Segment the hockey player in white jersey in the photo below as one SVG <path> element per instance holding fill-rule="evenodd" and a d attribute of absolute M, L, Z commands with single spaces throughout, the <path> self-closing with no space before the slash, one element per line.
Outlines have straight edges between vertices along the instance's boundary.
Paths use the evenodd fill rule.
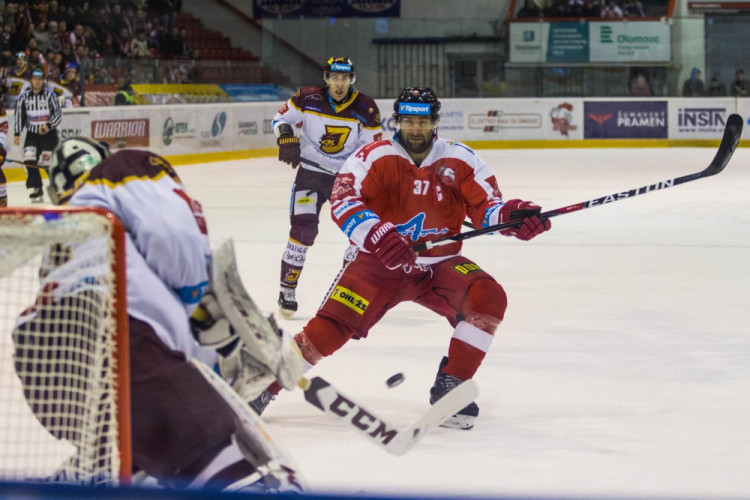
<path fill-rule="evenodd" d="M 110 155 L 107 145 L 84 137 L 73 137 L 63 141 L 53 152 L 50 168 L 50 197 L 55 204 L 101 207 L 112 212 L 123 222 L 126 233 L 127 310 L 129 325 L 133 466 L 166 486 L 180 488 L 212 487 L 235 491 L 261 491 L 275 489 L 299 491 L 299 481 L 285 456 L 268 456 L 268 436 L 245 423 L 214 379 L 190 361 L 196 358 L 216 360 L 216 352 L 198 344 L 209 336 L 211 347 L 222 346 L 218 351 L 224 364 L 240 365 L 251 354 L 243 350 L 243 341 L 225 322 L 222 330 L 213 324 L 193 332 L 189 318 L 199 305 L 206 308 L 216 303 L 209 293 L 212 253 L 207 235 L 207 227 L 200 203 L 191 198 L 171 165 L 159 155 L 139 150 L 123 150 Z M 279 382 L 291 390 L 301 375 L 301 358 L 298 351 L 279 352 Z M 44 313 L 32 307 L 29 313 L 19 319 L 14 338 L 19 339 L 37 329 L 49 332 L 56 327 L 44 324 Z M 70 283 L 42 282 L 42 288 L 53 301 L 77 300 L 73 293 L 80 283 L 96 282 L 95 277 Z M 84 251 L 72 245 L 69 257 L 46 276 L 80 275 Z"/>
<path fill-rule="evenodd" d="M 359 147 L 382 137 L 379 111 L 373 99 L 357 91 L 355 87 L 356 73 L 351 60 L 345 57 L 330 57 L 325 65 L 323 75 L 326 86 L 301 87 L 279 110 L 272 121 L 279 148 L 279 160 L 289 164 L 294 168 L 301 165 L 292 188 L 290 215 L 291 228 L 287 245 L 282 256 L 279 299 L 280 313 L 287 318 L 291 318 L 298 307 L 295 292 L 306 258 L 306 253 L 315 240 L 318 232 L 319 216 L 323 204 L 329 200 L 336 175 L 347 158 Z"/>

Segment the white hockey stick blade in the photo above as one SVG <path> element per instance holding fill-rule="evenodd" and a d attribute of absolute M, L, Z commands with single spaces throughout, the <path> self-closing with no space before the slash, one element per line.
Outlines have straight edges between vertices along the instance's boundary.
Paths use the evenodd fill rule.
<path fill-rule="evenodd" d="M 303 490 L 307 490 L 308 486 L 298 467 L 289 454 L 274 440 L 265 424 L 224 380 L 205 364 L 197 359 L 189 360 L 213 386 L 231 408 L 235 416 L 238 426 L 236 437 L 238 445 L 247 459 L 257 467 L 269 464 L 278 464 L 287 470 L 293 482 Z"/>
<path fill-rule="evenodd" d="M 406 453 L 433 429 L 477 398 L 479 389 L 473 380 L 466 381 L 447 394 L 433 405 L 413 424 L 407 428 L 400 429 L 361 405 L 321 377 L 317 376 L 309 379 L 304 377 L 299 383 L 304 392 L 305 399 L 311 404 L 391 454 L 400 456 Z"/>

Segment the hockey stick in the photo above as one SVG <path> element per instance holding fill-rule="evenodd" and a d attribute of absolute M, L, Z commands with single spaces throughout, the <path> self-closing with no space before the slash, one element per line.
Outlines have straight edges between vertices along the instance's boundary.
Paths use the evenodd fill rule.
<path fill-rule="evenodd" d="M 722 140 L 714 158 L 707 168 L 699 172 L 624 191 L 586 201 L 573 204 L 539 214 L 539 218 L 543 220 L 562 215 L 602 205 L 651 192 L 665 189 L 720 173 L 726 167 L 736 148 L 743 128 L 743 118 L 737 114 L 733 114 L 728 117 Z M 517 226 L 521 223 L 520 219 L 514 217 L 514 220 L 459 234 L 438 238 L 434 240 L 416 244 L 412 246 L 415 252 L 426 250 L 434 247 L 468 239 Z"/>
<path fill-rule="evenodd" d="M 300 159 L 301 162 L 311 166 L 319 169 L 325 172 L 335 176 L 339 173 L 324 166 L 319 163 L 309 159 L 302 157 Z"/>
<path fill-rule="evenodd" d="M 22 165 L 29 168 L 46 169 L 48 168 L 45 166 L 34 164 L 27 164 L 22 161 L 17 160 L 8 158 L 5 159 L 6 164 L 8 162 Z"/>
<path fill-rule="evenodd" d="M 237 270 L 233 243 L 230 238 L 214 251 L 212 267 L 212 289 L 223 311 L 247 348 L 262 365 L 281 382 L 278 376 L 284 369 L 285 379 L 299 380 L 296 384 L 303 389 L 307 401 L 352 429 L 361 433 L 373 442 L 395 455 L 402 455 L 414 446 L 429 431 L 476 399 L 478 391 L 474 381 L 464 382 L 438 401 L 414 424 L 405 430 L 401 430 L 367 410 L 321 377 L 301 378 L 302 371 L 297 371 L 292 362 L 297 358 L 290 353 L 284 355 L 286 343 L 282 341 L 282 335 L 272 317 L 265 317 L 245 289 Z M 270 382 L 266 381 L 262 389 Z"/>
<path fill-rule="evenodd" d="M 433 429 L 477 398 L 478 390 L 476 383 L 471 379 L 464 382 L 449 392 L 432 406 L 412 425 L 404 429 L 400 429 L 364 407 L 319 376 L 310 379 L 304 378 L 298 384 L 304 391 L 304 398 L 310 403 L 391 454 L 400 456 L 406 453 Z"/>

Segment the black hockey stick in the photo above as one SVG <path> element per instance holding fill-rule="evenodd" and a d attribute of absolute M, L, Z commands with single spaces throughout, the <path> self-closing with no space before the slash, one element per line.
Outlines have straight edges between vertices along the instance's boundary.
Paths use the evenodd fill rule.
<path fill-rule="evenodd" d="M 35 164 L 28 164 L 22 161 L 17 160 L 8 158 L 6 158 L 5 160 L 6 164 L 8 162 L 22 165 L 29 168 L 45 169 L 48 167 L 44 166 Z"/>
<path fill-rule="evenodd" d="M 538 218 L 545 220 L 557 216 L 599 206 L 624 199 L 672 187 L 703 178 L 715 175 L 723 171 L 735 151 L 741 135 L 743 126 L 743 118 L 737 114 L 733 114 L 728 117 L 725 129 L 718 151 L 709 166 L 699 172 L 620 192 L 541 213 Z M 434 240 L 416 244 L 411 247 L 417 252 L 437 246 L 468 239 L 520 225 L 522 219 L 513 217 L 511 221 L 455 235 L 438 238 Z"/>
<path fill-rule="evenodd" d="M 309 159 L 302 157 L 300 159 L 301 162 L 311 166 L 319 169 L 334 176 L 338 174 L 338 172 L 330 169 L 324 166 L 319 163 Z"/>

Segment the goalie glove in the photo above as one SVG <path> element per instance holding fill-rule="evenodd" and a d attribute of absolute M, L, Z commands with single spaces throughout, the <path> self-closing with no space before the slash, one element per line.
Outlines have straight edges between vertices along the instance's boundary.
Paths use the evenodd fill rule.
<path fill-rule="evenodd" d="M 200 345 L 213 348 L 221 355 L 222 351 L 229 352 L 234 349 L 233 343 L 237 342 L 239 338 L 224 315 L 214 293 L 208 292 L 202 297 L 201 301 L 190 317 L 191 332 Z"/>
<path fill-rule="evenodd" d="M 232 239 L 230 239 L 214 251 L 211 273 L 211 292 L 215 297 L 221 311 L 221 317 L 225 317 L 240 340 L 247 357 L 242 353 L 241 360 L 242 366 L 262 367 L 274 377 L 283 388 L 293 390 L 304 373 L 302 354 L 292 336 L 279 330 L 274 323 L 263 315 L 245 289 L 237 270 Z"/>
<path fill-rule="evenodd" d="M 291 364 L 296 367 L 294 347 L 289 346 L 290 338 L 282 339 L 281 350 L 282 360 L 279 364 L 279 373 L 274 373 L 265 365 L 254 357 L 225 316 L 215 296 L 211 291 L 204 295 L 199 305 L 190 317 L 191 330 L 195 339 L 203 346 L 215 349 L 219 357 L 219 373 L 232 387 L 242 399 L 249 402 L 255 399 L 272 383 L 277 380 L 284 386 L 289 385 L 288 379 L 294 378 L 294 385 L 301 376 L 294 369 L 290 369 L 283 359 L 292 359 Z"/>

